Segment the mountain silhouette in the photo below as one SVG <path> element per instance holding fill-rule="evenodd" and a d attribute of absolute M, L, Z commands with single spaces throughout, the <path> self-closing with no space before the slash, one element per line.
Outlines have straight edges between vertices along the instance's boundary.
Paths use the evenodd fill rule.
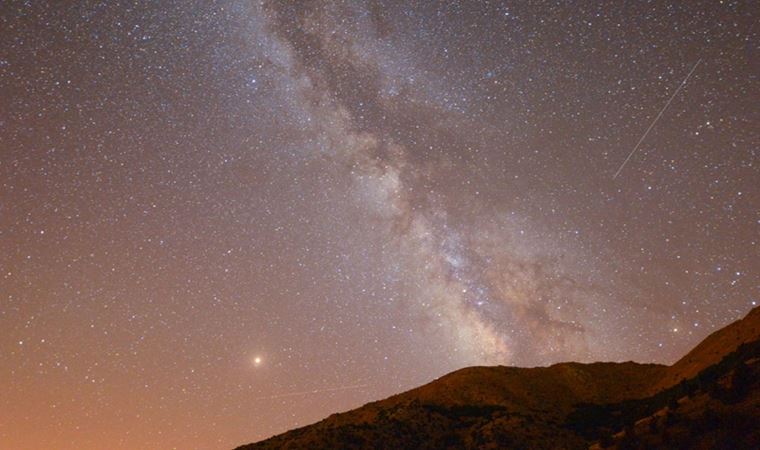
<path fill-rule="evenodd" d="M 564 363 L 535 368 L 493 367 L 470 367 L 453 372 L 423 386 L 347 412 L 333 415 L 315 424 L 292 430 L 257 443 L 240 446 L 237 450 L 270 449 L 457 449 L 461 448 L 484 449 L 672 449 L 760 449 L 760 308 L 755 308 L 744 318 L 712 334 L 672 366 L 633 363 Z"/>

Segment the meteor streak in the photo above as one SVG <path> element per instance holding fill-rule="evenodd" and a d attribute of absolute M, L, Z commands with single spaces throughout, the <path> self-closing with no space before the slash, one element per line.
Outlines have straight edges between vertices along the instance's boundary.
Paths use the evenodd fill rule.
<path fill-rule="evenodd" d="M 617 178 L 620 173 L 631 158 L 638 149 L 641 144 L 669 106 L 675 97 L 685 85 L 696 69 L 701 62 L 701 57 L 695 64 L 687 75 L 652 122 L 624 161 L 619 168 L 613 177 L 613 180 Z"/>
<path fill-rule="evenodd" d="M 343 386 L 331 388 L 319 389 L 304 391 L 286 393 L 269 396 L 259 397 L 255 398 L 254 400 L 276 399 L 289 397 L 302 396 L 324 393 L 341 391 L 365 388 L 369 386 L 366 384 L 362 384 L 360 385 L 355 385 Z"/>

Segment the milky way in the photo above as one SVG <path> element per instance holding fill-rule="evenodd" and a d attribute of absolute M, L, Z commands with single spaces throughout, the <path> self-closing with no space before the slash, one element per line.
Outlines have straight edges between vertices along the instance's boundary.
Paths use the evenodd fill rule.
<path fill-rule="evenodd" d="M 469 365 L 546 365 L 561 361 L 630 360 L 670 363 L 712 331 L 740 317 L 760 301 L 760 57 L 757 2 L 706 2 L 633 4 L 525 2 L 269 2 L 222 0 L 211 2 L 78 2 L 75 6 L 15 1 L 2 5 L 0 29 L 0 325 L 0 447 L 80 449 L 121 448 L 231 448 L 415 386 Z"/>

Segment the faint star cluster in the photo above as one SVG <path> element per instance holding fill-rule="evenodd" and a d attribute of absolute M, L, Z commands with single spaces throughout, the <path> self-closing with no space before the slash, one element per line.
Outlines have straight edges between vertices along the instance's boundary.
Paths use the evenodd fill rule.
<path fill-rule="evenodd" d="M 0 448 L 115 449 L 156 448 L 232 448 L 413 387 L 464 366 L 491 364 L 534 366 L 566 361 L 625 360 L 671 363 L 710 332 L 742 316 L 760 301 L 760 5 L 751 1 L 638 3 L 318 1 L 308 2 L 246 1 L 78 2 L 10 1 L 0 6 L 0 352 Z"/>

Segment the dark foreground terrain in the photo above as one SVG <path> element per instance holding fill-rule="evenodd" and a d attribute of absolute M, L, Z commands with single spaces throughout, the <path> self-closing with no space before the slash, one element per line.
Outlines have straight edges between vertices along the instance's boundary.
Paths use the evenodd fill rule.
<path fill-rule="evenodd" d="M 366 448 L 388 449 L 501 448 L 522 449 L 657 449 L 760 449 L 760 307 L 753 310 L 744 318 L 714 333 L 672 366 L 632 363 L 564 363 L 542 368 L 474 367 L 456 371 L 419 388 L 340 414 L 335 414 L 315 424 L 290 431 L 260 442 L 241 446 L 238 450 L 267 449 L 329 449 Z"/>

